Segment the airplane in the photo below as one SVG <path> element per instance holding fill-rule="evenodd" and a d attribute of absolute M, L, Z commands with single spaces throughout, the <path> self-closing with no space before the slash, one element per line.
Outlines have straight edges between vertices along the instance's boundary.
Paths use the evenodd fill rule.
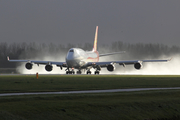
<path fill-rule="evenodd" d="M 112 55 L 125 53 L 125 51 L 120 52 L 116 52 L 103 54 L 99 54 L 97 50 L 97 46 L 98 30 L 98 26 L 96 26 L 95 36 L 94 41 L 94 43 L 92 51 L 85 51 L 79 48 L 70 48 L 65 59 L 65 62 L 47 61 L 28 60 L 10 60 L 8 56 L 7 58 L 9 62 L 26 62 L 25 67 L 27 68 L 25 69 L 31 70 L 33 66 L 33 64 L 37 64 L 39 67 L 40 63 L 41 65 L 45 65 L 45 70 L 49 72 L 53 70 L 53 66 L 51 65 L 56 65 L 58 68 L 59 66 L 62 71 L 63 67 L 68 68 L 64 71 L 66 71 L 66 74 L 75 74 L 75 73 L 74 69 L 78 69 L 77 74 L 81 74 L 82 72 L 82 70 L 86 70 L 87 75 L 88 74 L 91 74 L 91 69 L 94 68 L 95 70 L 94 74 L 99 74 L 101 70 L 101 68 L 107 68 L 107 70 L 111 72 L 115 70 L 115 64 L 123 65 L 125 68 L 125 65 L 134 65 L 134 68 L 138 70 L 139 70 L 143 67 L 143 63 L 146 62 L 167 62 L 171 60 L 138 60 L 120 61 L 115 61 L 99 62 L 99 57 L 107 56 Z"/>

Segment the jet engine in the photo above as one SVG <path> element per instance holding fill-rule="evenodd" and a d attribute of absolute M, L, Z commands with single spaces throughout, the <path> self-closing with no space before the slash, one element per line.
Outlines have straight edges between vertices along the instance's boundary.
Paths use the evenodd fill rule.
<path fill-rule="evenodd" d="M 45 66 L 46 71 L 50 72 L 51 70 L 52 72 L 53 66 L 49 65 L 48 65 Z"/>
<path fill-rule="evenodd" d="M 143 68 L 143 67 L 142 63 L 139 62 L 134 64 L 135 69 L 139 70 L 139 69 Z"/>
<path fill-rule="evenodd" d="M 33 64 L 31 63 L 26 63 L 25 65 L 26 69 L 30 70 L 31 69 L 32 69 Z"/>
<path fill-rule="evenodd" d="M 107 66 L 107 70 L 111 72 L 115 70 L 115 66 L 112 64 L 111 64 Z"/>

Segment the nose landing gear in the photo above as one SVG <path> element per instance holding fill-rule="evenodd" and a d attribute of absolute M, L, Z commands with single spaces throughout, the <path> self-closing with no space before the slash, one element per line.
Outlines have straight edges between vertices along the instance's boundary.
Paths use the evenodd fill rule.
<path fill-rule="evenodd" d="M 73 71 L 66 71 L 66 74 L 75 74 L 75 72 Z"/>
<path fill-rule="evenodd" d="M 71 71 L 68 69 L 67 68 L 66 74 L 75 74 L 75 72 L 73 68 Z"/>

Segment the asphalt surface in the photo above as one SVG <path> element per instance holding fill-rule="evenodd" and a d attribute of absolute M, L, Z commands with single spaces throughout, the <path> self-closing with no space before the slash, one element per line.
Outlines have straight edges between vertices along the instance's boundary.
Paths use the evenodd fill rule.
<path fill-rule="evenodd" d="M 122 92 L 127 92 L 142 91 L 157 90 L 173 90 L 180 89 L 180 87 L 172 87 L 170 88 L 141 88 L 125 89 L 118 89 L 102 90 L 94 90 L 78 91 L 73 91 L 57 92 L 42 92 L 26 93 L 6 93 L 0 94 L 0 97 L 5 96 L 15 96 L 30 95 L 45 95 L 60 94 L 79 94 L 94 93 L 107 93 Z"/>

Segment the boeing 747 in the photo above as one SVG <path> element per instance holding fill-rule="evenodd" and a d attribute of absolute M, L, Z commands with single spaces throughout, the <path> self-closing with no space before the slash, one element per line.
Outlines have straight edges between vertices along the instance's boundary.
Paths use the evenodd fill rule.
<path fill-rule="evenodd" d="M 94 68 L 95 70 L 94 74 L 99 74 L 101 70 L 101 68 L 107 68 L 107 70 L 111 72 L 115 70 L 115 64 L 123 65 L 123 66 L 132 64 L 133 66 L 134 64 L 135 69 L 140 69 L 143 67 L 143 63 L 146 62 L 166 62 L 170 60 L 139 60 L 121 61 L 115 61 L 99 62 L 99 57 L 101 57 L 111 55 L 124 53 L 124 51 L 120 52 L 109 53 L 105 54 L 99 54 L 97 50 L 97 46 L 98 30 L 98 26 L 96 26 L 95 36 L 94 41 L 94 43 L 92 51 L 85 51 L 79 48 L 72 48 L 69 50 L 65 59 L 65 62 L 46 61 L 28 60 L 10 60 L 8 56 L 8 61 L 11 62 L 26 62 L 25 67 L 29 70 L 31 70 L 33 68 L 33 64 L 37 64 L 39 66 L 40 64 L 45 65 L 45 69 L 49 72 L 53 70 L 53 65 L 57 65 L 56 66 L 61 68 L 61 71 L 63 67 L 67 68 L 66 70 L 66 74 L 75 74 L 75 73 L 74 69 L 78 69 L 77 74 L 81 74 L 82 72 L 82 70 L 86 70 L 87 75 L 88 74 L 91 74 L 91 69 Z"/>

